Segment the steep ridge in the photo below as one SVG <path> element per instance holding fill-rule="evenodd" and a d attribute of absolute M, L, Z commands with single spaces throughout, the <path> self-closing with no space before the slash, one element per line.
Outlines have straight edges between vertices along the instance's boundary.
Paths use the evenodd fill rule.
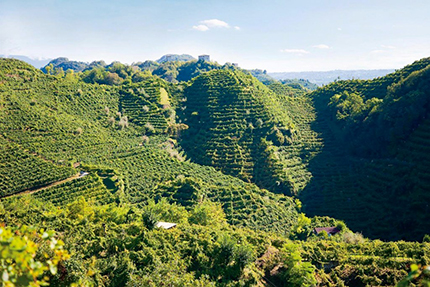
<path fill-rule="evenodd" d="M 291 90 L 284 94 L 276 94 L 260 83 L 255 78 L 238 71 L 221 70 L 207 73 L 197 77 L 185 91 L 182 106 L 181 118 L 190 128 L 182 134 L 181 142 L 188 156 L 198 163 L 213 166 L 219 170 L 273 191 L 286 194 L 297 194 L 305 185 L 310 176 L 306 171 L 306 163 L 309 158 L 313 139 L 317 137 L 305 123 L 312 119 L 312 112 L 299 113 L 307 109 L 300 104 L 311 106 L 303 98 L 296 99 L 290 95 Z M 306 147 L 302 144 L 307 141 L 311 142 Z"/>
<path fill-rule="evenodd" d="M 425 160 L 427 133 L 427 120 L 430 110 L 428 88 L 430 59 L 423 59 L 388 76 L 370 81 L 343 81 L 321 88 L 309 96 L 314 100 L 317 115 L 312 128 L 322 134 L 324 148 L 309 164 L 309 170 L 313 175 L 311 182 L 304 190 L 300 197 L 307 213 L 315 215 L 327 215 L 345 220 L 352 229 L 361 231 L 367 236 L 389 240 L 398 239 L 420 240 L 429 228 L 428 207 L 426 203 L 429 185 L 426 171 L 429 167 Z"/>

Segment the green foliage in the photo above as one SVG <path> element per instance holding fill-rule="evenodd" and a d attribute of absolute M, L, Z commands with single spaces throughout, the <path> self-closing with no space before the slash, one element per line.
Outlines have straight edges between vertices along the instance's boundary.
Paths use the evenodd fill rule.
<path fill-rule="evenodd" d="M 0 226 L 0 255 L 0 271 L 2 275 L 0 280 L 3 286 L 44 286 L 48 284 L 49 280 L 49 276 L 56 275 L 58 271 L 58 266 L 65 260 L 69 258 L 68 252 L 63 249 L 63 241 L 57 240 L 53 231 L 44 231 L 43 229 L 38 232 L 35 228 L 31 228 L 24 225 L 19 228 Z"/>
<path fill-rule="evenodd" d="M 411 268 L 411 270 L 406 277 L 396 284 L 396 287 L 404 287 L 411 286 L 410 282 L 418 282 L 419 286 L 430 286 L 430 269 L 427 265 L 423 267 L 415 264 L 412 264 L 410 268 Z"/>
<path fill-rule="evenodd" d="M 33 225 L 38 229 L 55 230 L 71 254 L 70 259 L 59 262 L 56 275 L 46 273 L 52 286 L 66 286 L 72 284 L 103 286 L 253 286 L 269 281 L 281 286 L 393 286 L 407 275 L 408 266 L 414 262 L 423 266 L 430 264 L 428 243 L 371 241 L 349 230 L 344 222 L 327 217 L 307 217 L 316 214 L 333 215 L 367 235 L 389 238 L 421 238 L 428 229 L 427 195 L 428 171 L 428 138 L 430 122 L 422 120 L 427 110 L 427 72 L 424 60 L 384 78 L 373 81 L 340 81 L 306 96 L 306 90 L 276 83 L 266 87 L 250 76 L 233 67 L 201 62 L 155 64 L 148 62 L 140 68 L 119 63 L 92 63 L 89 70 L 75 74 L 50 67 L 47 75 L 19 61 L 0 59 L 0 186 L 4 195 L 0 208 L 0 220 L 11 226 Z M 376 151 L 360 156 L 373 142 L 362 136 L 365 128 L 373 135 L 378 134 L 385 139 L 408 139 L 401 148 L 386 150 L 390 157 Z M 342 232 L 332 236 L 317 236 L 312 233 L 314 227 L 338 227 Z M 160 76 L 175 82 L 183 76 L 185 80 L 200 75 L 189 83 L 173 84 L 150 74 L 159 68 Z M 34 259 L 44 263 L 43 253 L 51 254 L 47 245 L 41 245 Z M 168 230 L 153 227 L 159 221 L 177 223 L 176 227 Z M 361 139 L 363 149 L 351 152 L 351 147 Z M 37 191 L 28 196 L 12 195 L 22 191 Z M 272 192 L 300 195 L 300 200 Z"/>
<path fill-rule="evenodd" d="M 285 280 L 283 286 L 315 286 L 317 282 L 314 276 L 315 267 L 309 262 L 304 262 L 300 254 L 299 247 L 292 243 L 288 243 L 290 244 L 285 244 L 281 250 L 281 255 L 285 270 L 280 276 Z"/>
<path fill-rule="evenodd" d="M 363 99 L 358 95 L 354 93 L 342 92 L 344 93 L 340 95 L 338 94 L 330 98 L 329 106 L 336 109 L 336 119 L 341 120 L 350 117 L 355 117 L 361 113 L 363 109 L 364 105 Z"/>
<path fill-rule="evenodd" d="M 151 230 L 155 228 L 158 221 L 158 217 L 156 213 L 150 210 L 145 210 L 142 215 L 142 218 L 144 226 L 148 229 Z"/>
<path fill-rule="evenodd" d="M 146 206 L 142 208 L 144 212 L 143 217 L 148 216 L 144 213 L 148 213 L 156 219 L 160 221 L 176 223 L 181 224 L 187 222 L 189 215 L 187 210 L 183 206 L 179 205 L 175 202 L 170 204 L 166 198 L 161 198 L 160 202 L 155 203 L 154 201 L 150 200 Z"/>
<path fill-rule="evenodd" d="M 226 224 L 226 219 L 225 214 L 220 204 L 209 201 L 203 201 L 195 206 L 193 210 L 190 212 L 189 223 L 196 224 L 206 226 L 215 226 L 219 228 Z"/>

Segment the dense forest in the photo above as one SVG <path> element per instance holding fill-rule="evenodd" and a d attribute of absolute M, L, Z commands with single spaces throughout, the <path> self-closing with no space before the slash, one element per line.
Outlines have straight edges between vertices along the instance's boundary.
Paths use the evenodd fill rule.
<path fill-rule="evenodd" d="M 317 89 L 304 80 L 276 81 L 260 70 L 246 71 L 234 65 L 195 60 L 187 55 L 174 58 L 168 56 L 156 61 L 137 62 L 131 65 L 114 62 L 108 65 L 102 61 L 87 63 L 58 58 L 39 70 L 19 60 L 0 59 L 0 252 L 1 283 L 5 286 L 212 286 L 425 286 L 429 283 L 430 246 L 429 184 L 430 96 L 430 58 L 423 59 L 384 77 L 371 80 L 338 81 Z"/>

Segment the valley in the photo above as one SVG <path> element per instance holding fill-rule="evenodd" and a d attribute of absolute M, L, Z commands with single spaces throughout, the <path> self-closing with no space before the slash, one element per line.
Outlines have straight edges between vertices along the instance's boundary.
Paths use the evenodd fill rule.
<path fill-rule="evenodd" d="M 0 58 L 0 222 L 4 254 L 10 254 L 8 274 L 15 285 L 39 281 L 54 286 L 190 286 L 387 286 L 427 282 L 426 266 L 430 264 L 429 161 L 430 121 L 430 58 L 424 58 L 385 76 L 370 80 L 340 80 L 314 90 L 309 89 L 306 82 L 282 82 L 257 78 L 250 72 L 232 64 L 221 65 L 183 55 L 167 55 L 159 60 L 134 64 L 94 62 L 87 65 L 61 57 L 39 70 L 19 60 Z M 8 248 L 23 238 L 31 243 L 17 253 Z M 158 222 L 176 223 L 176 227 L 169 229 L 155 227 Z M 332 228 L 335 233 L 317 232 L 315 228 Z M 17 259 L 40 264 L 17 264 Z M 31 256 L 25 259 L 22 252 L 30 252 Z M 416 277 L 407 277 L 411 268 Z"/>

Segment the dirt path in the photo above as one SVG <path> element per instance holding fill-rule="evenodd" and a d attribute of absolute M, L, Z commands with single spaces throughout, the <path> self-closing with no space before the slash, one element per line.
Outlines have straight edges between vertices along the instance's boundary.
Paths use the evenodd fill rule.
<path fill-rule="evenodd" d="M 16 193 L 8 195 L 1 197 L 1 199 L 3 199 L 16 196 L 20 196 L 26 194 L 31 194 L 50 188 L 66 182 L 68 182 L 78 178 L 83 177 L 80 173 L 78 173 L 70 177 L 47 185 L 36 189 L 30 189 L 26 190 Z"/>

